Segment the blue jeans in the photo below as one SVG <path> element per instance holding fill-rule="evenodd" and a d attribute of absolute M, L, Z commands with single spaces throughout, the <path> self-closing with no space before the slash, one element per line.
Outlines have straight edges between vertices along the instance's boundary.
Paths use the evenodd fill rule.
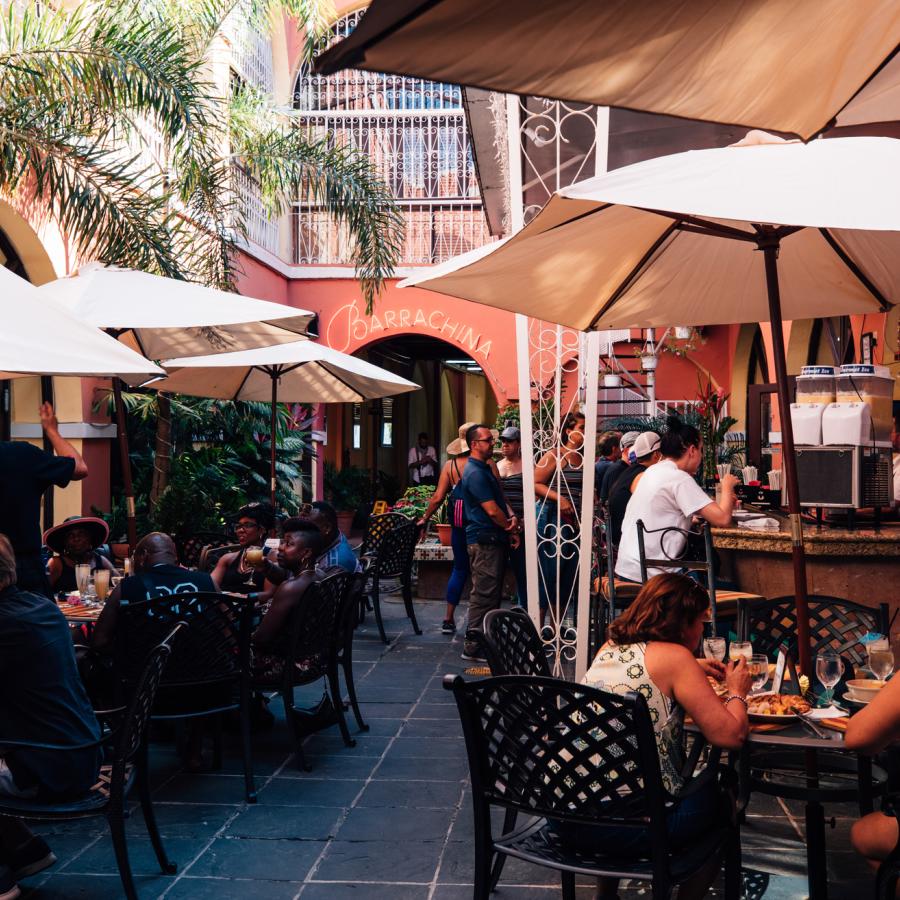
<path fill-rule="evenodd" d="M 451 546 L 453 554 L 453 567 L 447 584 L 446 597 L 447 603 L 455 607 L 460 602 L 470 570 L 465 528 L 453 526 L 451 530 Z"/>
<path fill-rule="evenodd" d="M 556 602 L 557 580 L 557 548 L 556 544 L 557 524 L 557 507 L 554 502 L 548 501 L 537 506 L 538 559 L 541 575 L 539 582 L 539 603 L 542 610 L 548 609 L 551 601 Z M 570 614 L 574 615 L 577 605 L 574 587 L 579 565 L 579 556 L 578 531 L 570 524 L 562 520 L 559 528 L 561 541 L 559 548 L 559 581 L 558 588 L 560 605 L 564 607 L 568 602 Z"/>

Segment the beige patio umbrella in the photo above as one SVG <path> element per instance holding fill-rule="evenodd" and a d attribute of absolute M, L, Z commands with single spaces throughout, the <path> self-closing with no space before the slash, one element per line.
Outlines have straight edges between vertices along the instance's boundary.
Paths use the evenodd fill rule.
<path fill-rule="evenodd" d="M 893 0 L 699 0 L 678 3 L 673 0 L 555 0 L 374 0 L 352 34 L 320 56 L 315 69 L 324 75 L 347 67 L 399 74 L 517 94 L 556 98 L 790 133 L 808 140 L 846 111 L 846 125 L 900 119 L 900 76 L 894 55 L 900 42 L 900 6 Z M 847 109 L 862 89 L 867 95 L 856 109 Z"/>
<path fill-rule="evenodd" d="M 154 360 L 176 356 L 195 356 L 247 349 L 303 339 L 314 314 L 310 311 L 254 298 L 193 283 L 133 270 L 92 263 L 81 267 L 76 274 L 50 282 L 38 289 L 40 294 L 58 304 L 83 321 L 102 329 L 125 345 Z M 119 437 L 120 458 L 124 484 L 129 545 L 136 544 L 136 523 L 133 485 L 120 381 L 113 381 Z M 139 384 L 146 378 L 124 378 L 129 384 Z"/>
<path fill-rule="evenodd" d="M 361 402 L 418 390 L 420 386 L 382 368 L 312 341 L 300 341 L 291 343 L 233 353 L 167 360 L 162 363 L 169 375 L 146 386 L 157 389 L 196 396 L 238 401 L 271 401 L 270 497 L 275 508 L 276 467 L 276 412 L 278 399 L 286 402 L 325 403 Z"/>
<path fill-rule="evenodd" d="M 756 131 L 734 147 L 689 152 L 639 163 L 574 185 L 557 193 L 531 223 L 505 243 L 461 257 L 401 285 L 413 285 L 585 330 L 766 321 L 771 321 L 793 547 L 801 667 L 809 675 L 807 588 L 782 320 L 883 311 L 900 295 L 900 140 L 860 137 L 788 143 Z"/>

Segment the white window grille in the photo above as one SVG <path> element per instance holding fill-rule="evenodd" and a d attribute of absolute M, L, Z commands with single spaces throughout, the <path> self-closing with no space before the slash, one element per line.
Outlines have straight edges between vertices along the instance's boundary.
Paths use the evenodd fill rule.
<path fill-rule="evenodd" d="M 459 86 L 406 77 L 347 70 L 326 77 L 313 75 L 305 67 L 297 78 L 293 104 L 300 124 L 307 126 L 314 135 L 325 138 L 335 146 L 350 147 L 367 155 L 378 174 L 385 180 L 402 211 L 406 226 L 400 264 L 413 265 L 437 263 L 491 241 L 484 214 Z M 295 264 L 348 264 L 351 260 L 352 245 L 346 232 L 323 209 L 299 199 L 294 208 Z M 335 41 L 352 32 L 363 13 L 355 12 L 341 18 L 331 30 Z"/>
<path fill-rule="evenodd" d="M 263 94 L 270 96 L 274 95 L 274 74 L 271 36 L 262 30 L 252 21 L 244 4 L 239 4 L 226 21 L 223 32 L 231 51 L 231 66 L 246 83 Z"/>

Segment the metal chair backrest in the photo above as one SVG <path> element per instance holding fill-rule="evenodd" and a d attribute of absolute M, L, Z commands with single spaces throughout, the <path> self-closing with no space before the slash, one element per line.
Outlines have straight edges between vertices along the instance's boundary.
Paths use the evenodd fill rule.
<path fill-rule="evenodd" d="M 487 613 L 483 623 L 485 650 L 492 676 L 512 675 L 552 676 L 544 645 L 528 613 L 521 609 L 493 610 Z"/>
<path fill-rule="evenodd" d="M 178 546 L 178 557 L 182 564 L 188 568 L 195 568 L 199 566 L 201 556 L 205 548 L 212 548 L 225 546 L 234 543 L 234 537 L 223 532 L 199 532 L 176 542 Z"/>
<path fill-rule="evenodd" d="M 174 646 L 184 638 L 187 627 L 183 622 L 179 622 L 169 632 L 163 641 L 152 648 L 148 656 L 144 659 L 142 669 L 138 677 L 121 726 L 121 732 L 114 746 L 110 784 L 111 792 L 124 791 L 126 766 L 134 762 L 141 747 L 164 671 Z"/>
<path fill-rule="evenodd" d="M 212 684 L 237 679 L 247 670 L 254 611 L 253 603 L 245 598 L 210 592 L 196 592 L 169 595 L 121 605 L 118 611 L 114 649 L 117 674 L 129 685 L 137 681 L 142 663 L 152 648 L 163 640 L 176 623 L 182 622 L 187 626 L 180 642 L 179 652 L 171 659 L 163 677 L 165 687 Z"/>
<path fill-rule="evenodd" d="M 232 543 L 219 546 L 206 545 L 202 548 L 197 567 L 200 571 L 211 572 L 215 568 L 222 556 L 241 549 L 241 545 L 236 543 Z"/>
<path fill-rule="evenodd" d="M 673 570 L 682 569 L 687 571 L 702 572 L 706 575 L 706 586 L 710 596 L 710 605 L 712 629 L 715 633 L 716 623 L 715 554 L 712 542 L 711 530 L 706 523 L 701 523 L 696 531 L 670 526 L 658 529 L 647 529 L 642 520 L 636 522 L 642 583 L 647 583 L 649 567 Z M 671 546 L 680 546 L 682 554 L 686 548 L 691 537 L 703 537 L 704 559 L 700 560 L 686 559 L 682 556 L 670 554 L 667 550 L 667 543 Z M 662 558 L 650 558 L 646 556 L 645 535 L 659 535 Z"/>
<path fill-rule="evenodd" d="M 409 523 L 411 519 L 400 513 L 389 512 L 378 515 L 371 515 L 367 521 L 366 531 L 360 549 L 360 556 L 374 557 L 378 552 L 386 534 L 393 530 Z"/>
<path fill-rule="evenodd" d="M 370 572 L 371 560 L 363 558 L 360 564 L 360 571 L 351 575 L 341 603 L 338 622 L 339 640 L 339 651 L 343 651 L 353 639 L 353 634 L 359 622 L 359 614 L 360 604 L 364 601 L 366 587 Z"/>
<path fill-rule="evenodd" d="M 664 805 L 670 798 L 663 785 L 653 728 L 645 699 L 637 693 L 620 695 L 558 679 L 522 676 L 506 676 L 467 682 L 456 674 L 444 677 L 444 687 L 454 693 L 462 723 L 470 769 L 473 800 L 476 806 L 492 805 L 573 823 L 594 824 L 614 820 L 619 827 L 649 828 L 651 842 L 664 850 L 667 844 Z"/>
<path fill-rule="evenodd" d="M 828 649 L 836 651 L 854 666 L 866 666 L 868 662 L 864 645 L 859 642 L 867 634 L 872 632 L 887 634 L 889 622 L 889 609 L 886 603 L 871 607 L 834 597 L 819 595 L 809 595 L 808 600 L 811 649 L 813 654 Z M 755 651 L 773 656 L 784 642 L 791 649 L 795 648 L 797 629 L 796 599 L 792 596 L 784 596 L 760 602 L 741 597 L 738 602 L 738 632 L 744 640 L 752 640 Z"/>
<path fill-rule="evenodd" d="M 415 522 L 407 519 L 405 524 L 395 527 L 384 535 L 375 558 L 373 569 L 374 575 L 379 578 L 405 578 L 410 577 L 418 534 L 418 529 Z"/>
<path fill-rule="evenodd" d="M 289 638 L 285 660 L 284 672 L 286 678 L 293 680 L 300 670 L 295 667 L 299 662 L 302 666 L 303 680 L 326 671 L 328 665 L 338 650 L 340 617 L 344 600 L 352 583 L 353 575 L 341 570 L 310 584 L 297 608 L 293 611 L 289 624 Z"/>

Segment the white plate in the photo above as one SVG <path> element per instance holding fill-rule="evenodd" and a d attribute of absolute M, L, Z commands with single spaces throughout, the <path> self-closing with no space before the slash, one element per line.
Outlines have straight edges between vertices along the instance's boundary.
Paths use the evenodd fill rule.
<path fill-rule="evenodd" d="M 852 696 L 848 693 L 845 693 L 844 697 L 844 701 L 853 705 L 862 707 L 866 705 L 872 701 L 858 699 Z"/>

